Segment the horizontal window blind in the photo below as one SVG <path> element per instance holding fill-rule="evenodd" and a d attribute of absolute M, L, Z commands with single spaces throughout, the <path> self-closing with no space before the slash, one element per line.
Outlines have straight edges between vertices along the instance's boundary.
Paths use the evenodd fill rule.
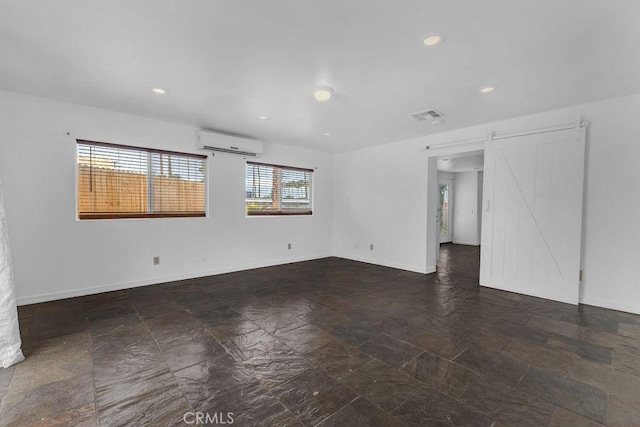
<path fill-rule="evenodd" d="M 77 140 L 78 194 L 78 218 L 86 219 L 205 216 L 206 200 L 206 156 L 118 145 L 106 143 Z"/>
<path fill-rule="evenodd" d="M 250 162 L 246 166 L 246 189 L 245 210 L 247 216 L 274 215 L 312 215 L 312 170 L 299 168 Z"/>

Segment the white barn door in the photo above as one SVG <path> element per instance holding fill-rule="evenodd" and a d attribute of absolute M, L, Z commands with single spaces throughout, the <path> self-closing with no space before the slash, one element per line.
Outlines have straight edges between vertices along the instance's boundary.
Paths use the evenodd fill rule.
<path fill-rule="evenodd" d="M 480 285 L 574 304 L 578 304 L 579 290 L 585 138 L 585 129 L 579 125 L 575 128 L 518 136 L 496 138 L 487 142 L 485 156 Z"/>

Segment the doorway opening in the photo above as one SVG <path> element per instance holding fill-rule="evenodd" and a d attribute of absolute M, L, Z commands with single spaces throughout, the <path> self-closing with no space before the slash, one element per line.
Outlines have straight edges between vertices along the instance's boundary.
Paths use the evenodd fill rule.
<path fill-rule="evenodd" d="M 440 257 L 438 218 L 438 176 L 452 171 L 443 169 L 443 164 L 457 158 L 471 157 L 472 150 L 484 150 L 483 173 L 475 173 L 477 189 L 483 188 L 482 198 L 475 192 L 475 203 L 463 207 L 460 201 L 462 172 L 454 178 L 452 207 L 453 219 L 450 223 L 453 244 L 472 245 L 479 244 L 482 232 L 482 245 L 479 282 L 481 286 L 574 304 L 580 301 L 580 280 L 584 168 L 586 129 L 587 124 L 582 118 L 572 123 L 516 132 L 497 134 L 493 132 L 486 138 L 479 138 L 427 147 L 429 154 L 427 161 L 428 188 L 427 195 L 427 272 L 442 270 L 453 272 L 455 268 L 450 257 Z M 471 218 L 476 231 L 468 235 L 472 240 L 460 236 L 465 227 L 463 217 Z"/>
<path fill-rule="evenodd" d="M 480 251 L 482 215 L 482 201 L 484 158 L 484 150 L 471 151 L 439 156 L 437 160 L 438 199 L 437 206 L 437 232 L 439 240 L 436 261 L 436 270 L 440 279 L 453 285 L 467 289 L 479 286 L 480 266 Z"/>
<path fill-rule="evenodd" d="M 438 205 L 438 226 L 440 243 L 451 243 L 453 238 L 452 223 L 453 179 L 445 178 L 441 178 L 439 175 L 438 180 L 438 188 L 439 186 L 438 194 L 439 198 Z"/>

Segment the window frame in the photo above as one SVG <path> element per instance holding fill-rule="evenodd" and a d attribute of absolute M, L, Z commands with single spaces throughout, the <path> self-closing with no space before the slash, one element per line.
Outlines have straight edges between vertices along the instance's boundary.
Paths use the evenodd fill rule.
<path fill-rule="evenodd" d="M 200 154 L 188 153 L 121 144 L 81 139 L 76 139 L 76 160 L 75 164 L 76 184 L 76 216 L 77 220 L 132 219 L 161 218 L 197 218 L 207 217 L 208 207 L 208 156 Z M 136 151 L 147 153 L 147 167 L 146 171 L 147 183 L 146 201 L 147 209 L 147 213 L 112 213 L 108 212 L 102 213 L 80 213 L 78 204 L 80 191 L 79 185 L 78 148 L 79 145 L 88 145 Z M 204 160 L 204 208 L 203 212 L 150 212 L 153 206 L 152 193 L 153 184 L 152 173 L 152 158 L 151 154 L 170 155 L 194 158 Z"/>
<path fill-rule="evenodd" d="M 245 218 L 262 217 L 302 216 L 309 216 L 313 215 L 313 204 L 314 197 L 313 192 L 314 186 L 313 182 L 314 180 L 313 176 L 314 170 L 309 168 L 295 167 L 278 164 L 274 164 L 251 161 L 247 161 L 245 165 Z M 282 208 L 278 210 L 264 210 L 248 211 L 246 207 L 246 188 L 247 170 L 250 165 L 264 166 L 284 170 L 296 171 L 309 173 L 309 209 L 304 211 L 282 210 Z M 282 175 L 280 173 L 280 190 L 278 196 L 278 205 L 282 207 Z"/>

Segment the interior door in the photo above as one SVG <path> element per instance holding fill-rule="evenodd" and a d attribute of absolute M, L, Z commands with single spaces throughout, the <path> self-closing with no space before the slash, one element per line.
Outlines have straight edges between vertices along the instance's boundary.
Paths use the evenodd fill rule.
<path fill-rule="evenodd" d="M 452 219 L 452 201 L 453 181 L 448 179 L 440 179 L 438 183 L 439 191 L 438 214 L 439 238 L 439 243 L 447 243 L 452 242 Z"/>
<path fill-rule="evenodd" d="M 485 153 L 480 285 L 574 304 L 578 304 L 579 288 L 585 137 L 584 128 L 579 127 L 572 129 L 492 140 L 488 142 Z"/>

